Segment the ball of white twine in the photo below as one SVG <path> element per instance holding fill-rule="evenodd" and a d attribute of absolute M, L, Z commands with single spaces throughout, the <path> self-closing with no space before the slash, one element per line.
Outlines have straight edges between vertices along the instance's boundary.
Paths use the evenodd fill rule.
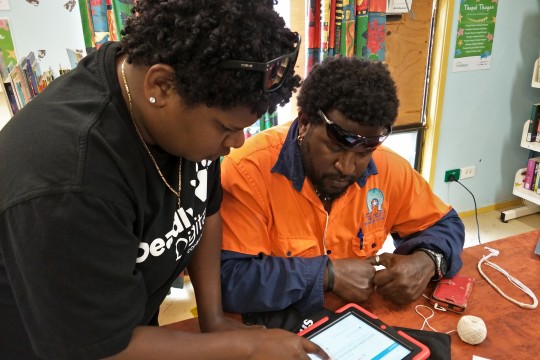
<path fill-rule="evenodd" d="M 487 330 L 486 326 L 484 322 L 481 318 L 475 316 L 469 315 L 465 315 L 460 318 L 457 325 L 457 332 L 461 340 L 469 344 L 474 345 L 481 343 L 485 339 L 487 335 Z"/>

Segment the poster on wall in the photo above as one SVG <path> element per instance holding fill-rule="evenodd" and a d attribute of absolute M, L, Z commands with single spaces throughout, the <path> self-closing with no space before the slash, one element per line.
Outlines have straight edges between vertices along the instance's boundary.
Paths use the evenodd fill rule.
<path fill-rule="evenodd" d="M 2 52 L 3 58 L 6 66 L 13 65 L 17 64 L 17 58 L 14 47 L 11 30 L 9 19 L 5 18 L 0 18 L 0 48 Z"/>
<path fill-rule="evenodd" d="M 458 72 L 489 69 L 492 56 L 492 49 L 494 37 L 498 0 L 461 0 L 460 11 L 458 17 L 456 43 L 453 64 L 453 72 Z"/>

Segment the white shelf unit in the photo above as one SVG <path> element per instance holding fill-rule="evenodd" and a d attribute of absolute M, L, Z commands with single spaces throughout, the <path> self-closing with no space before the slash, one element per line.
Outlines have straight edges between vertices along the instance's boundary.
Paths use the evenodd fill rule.
<path fill-rule="evenodd" d="M 512 193 L 524 200 L 523 206 L 515 209 L 508 210 L 501 212 L 500 220 L 504 222 L 509 220 L 539 212 L 540 212 L 540 195 L 531 190 L 524 189 L 523 184 L 525 176 L 526 168 L 522 168 L 517 171 L 515 177 L 513 189 Z M 540 152 L 540 142 L 527 142 L 526 139 L 530 120 L 528 120 L 524 123 L 520 146 L 524 148 L 538 152 Z"/>
<path fill-rule="evenodd" d="M 513 209 L 501 212 L 500 220 L 504 222 L 523 216 L 529 215 L 540 211 L 540 195 L 532 190 L 523 189 L 523 184 L 525 176 L 526 168 L 522 168 L 517 171 L 515 177 L 513 189 L 512 193 L 517 196 L 523 199 L 523 206 Z M 530 142 L 526 141 L 528 129 L 531 119 L 524 122 L 520 145 L 522 147 L 536 152 L 540 152 L 540 142 Z M 531 87 L 540 88 L 540 57 L 535 62 L 532 78 Z"/>

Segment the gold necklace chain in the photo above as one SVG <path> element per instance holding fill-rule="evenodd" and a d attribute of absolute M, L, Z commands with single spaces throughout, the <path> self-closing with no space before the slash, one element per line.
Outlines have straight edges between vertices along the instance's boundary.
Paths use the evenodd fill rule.
<path fill-rule="evenodd" d="M 154 165 L 154 166 L 162 180 L 170 191 L 177 197 L 178 210 L 180 207 L 181 180 L 182 157 L 179 158 L 178 183 L 178 191 L 175 190 L 168 182 L 162 173 L 156 161 L 147 145 L 144 140 L 134 119 L 132 101 L 130 91 L 127 82 L 125 74 L 125 65 L 126 59 L 123 60 L 121 67 L 122 76 L 125 88 L 127 94 L 131 119 L 134 126 L 137 134 L 146 151 Z"/>

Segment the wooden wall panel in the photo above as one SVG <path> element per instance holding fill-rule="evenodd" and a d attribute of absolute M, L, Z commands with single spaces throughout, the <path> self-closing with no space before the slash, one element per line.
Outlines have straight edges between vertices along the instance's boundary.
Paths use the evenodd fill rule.
<path fill-rule="evenodd" d="M 386 61 L 398 88 L 398 96 L 400 100 L 400 106 L 396 125 L 423 124 L 422 112 L 428 57 L 428 52 L 433 4 L 433 0 L 413 0 L 414 20 L 407 13 L 395 21 L 387 16 Z"/>

